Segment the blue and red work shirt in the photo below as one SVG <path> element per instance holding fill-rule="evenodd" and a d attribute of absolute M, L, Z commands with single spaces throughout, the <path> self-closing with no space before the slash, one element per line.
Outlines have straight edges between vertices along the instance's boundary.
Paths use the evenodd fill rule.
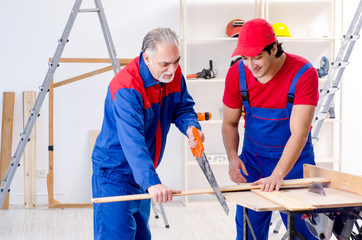
<path fill-rule="evenodd" d="M 197 119 L 197 115 L 193 108 L 195 103 L 187 90 L 186 83 L 179 65 L 172 82 L 163 84 L 154 79 L 145 63 L 142 54 L 136 58 L 119 72 L 112 80 L 109 85 L 105 102 L 104 117 L 101 131 L 94 146 L 92 157 L 94 174 L 112 173 L 131 174 L 145 192 L 150 186 L 161 183 L 155 170 L 162 158 L 170 125 L 174 123 L 181 132 L 186 135 L 187 126 L 194 126 L 201 129 Z M 107 176 L 120 176 L 116 174 L 111 174 Z"/>

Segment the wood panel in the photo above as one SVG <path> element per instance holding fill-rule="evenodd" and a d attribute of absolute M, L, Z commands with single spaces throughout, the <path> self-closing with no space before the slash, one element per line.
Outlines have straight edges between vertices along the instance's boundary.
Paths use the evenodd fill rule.
<path fill-rule="evenodd" d="M 304 188 L 281 190 L 279 194 L 282 197 L 278 199 L 274 198 L 274 202 L 256 194 L 256 190 L 241 192 L 235 192 L 223 193 L 228 202 L 232 202 L 256 211 L 267 211 L 284 210 L 288 208 L 294 211 L 298 209 L 301 210 L 309 210 L 311 206 L 318 209 L 329 208 L 349 207 L 358 206 L 362 206 L 362 196 L 357 194 L 344 191 L 337 189 L 326 187 L 324 190 L 327 196 L 324 196 L 308 191 L 308 188 Z M 302 208 L 300 204 L 294 200 L 301 201 L 306 204 L 306 208 Z M 288 198 L 290 202 L 287 202 L 285 207 L 282 206 Z M 269 194 L 268 192 L 263 195 Z"/>
<path fill-rule="evenodd" d="M 48 99 L 49 101 L 49 110 L 48 112 L 49 116 L 49 120 L 48 145 L 48 172 L 47 179 L 48 201 L 48 205 L 50 208 L 54 205 L 55 201 L 54 196 L 54 173 L 53 169 L 54 163 L 54 153 L 53 149 L 54 145 L 54 139 L 53 135 L 54 131 L 54 89 L 53 82 L 54 84 L 54 80 L 53 78 L 49 87 Z"/>
<path fill-rule="evenodd" d="M 293 196 L 290 196 L 286 194 L 285 195 L 283 191 L 275 191 L 269 192 L 258 190 L 253 190 L 251 191 L 262 197 L 276 204 L 277 204 L 290 211 L 311 210 L 313 210 L 317 208 L 315 207 L 308 203 L 307 203 L 301 199 L 305 199 L 303 198 L 297 198 Z"/>
<path fill-rule="evenodd" d="M 304 171 L 303 173 L 304 177 L 322 177 L 327 178 L 331 180 L 329 187 L 362 195 L 362 177 L 357 175 L 349 174 L 333 170 L 314 166 L 313 165 L 305 164 L 304 167 Z"/>
<path fill-rule="evenodd" d="M 111 62 L 110 58 L 62 58 L 58 61 L 61 63 L 61 62 L 66 63 L 111 63 Z M 131 62 L 134 59 L 123 59 L 119 58 L 118 61 L 119 59 L 120 66 L 124 66 Z M 51 62 L 53 58 L 49 58 L 49 62 Z"/>
<path fill-rule="evenodd" d="M 223 193 L 223 195 L 227 201 L 228 202 L 234 203 L 238 205 L 246 207 L 249 209 L 256 211 L 277 211 L 285 209 L 283 207 L 268 200 L 260 196 L 253 192 L 249 191 L 243 191 L 241 192 L 231 192 Z"/>
<path fill-rule="evenodd" d="M 11 160 L 12 144 L 13 128 L 14 112 L 15 96 L 15 92 L 3 92 L 3 103 L 2 122 L 1 143 L 0 166 L 0 180 L 3 180 L 9 167 Z M 2 209 L 9 209 L 9 192 L 2 206 Z"/>
<path fill-rule="evenodd" d="M 24 159 L 24 208 L 36 208 L 36 122 L 29 137 L 30 139 L 25 148 L 23 157 Z M 36 91 L 23 91 L 23 127 L 25 128 L 26 124 L 27 124 L 30 113 L 35 103 L 36 99 Z"/>

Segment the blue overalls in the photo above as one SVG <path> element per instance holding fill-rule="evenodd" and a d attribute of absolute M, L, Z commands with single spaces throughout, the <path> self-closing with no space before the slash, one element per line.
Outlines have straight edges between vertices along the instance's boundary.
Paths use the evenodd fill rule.
<path fill-rule="evenodd" d="M 312 66 L 309 62 L 301 67 L 294 78 L 289 89 L 286 108 L 280 108 L 276 109 L 252 107 L 249 104 L 243 60 L 240 60 L 239 65 L 240 91 L 246 115 L 246 121 L 243 145 L 242 153 L 239 157 L 244 163 L 249 176 L 244 176 L 249 183 L 271 175 L 281 156 L 288 140 L 291 135 L 289 123 L 292 110 L 295 90 L 298 80 L 303 73 Z M 257 212 L 250 210 L 248 212 L 252 227 L 253 227 L 257 240 L 261 240 L 268 239 L 268 234 L 271 217 L 271 212 Z M 309 132 L 309 138 L 300 156 L 291 171 L 287 174 L 286 179 L 303 178 L 303 164 L 311 164 L 315 165 L 313 148 Z M 301 215 L 296 215 L 295 220 L 295 229 L 307 239 L 316 239 L 309 231 L 306 226 L 304 220 L 301 220 Z M 237 239 L 243 239 L 243 207 L 238 205 L 236 215 Z M 287 218 L 286 214 L 281 214 L 285 225 L 287 226 Z M 251 236 L 250 229 L 249 236 Z"/>

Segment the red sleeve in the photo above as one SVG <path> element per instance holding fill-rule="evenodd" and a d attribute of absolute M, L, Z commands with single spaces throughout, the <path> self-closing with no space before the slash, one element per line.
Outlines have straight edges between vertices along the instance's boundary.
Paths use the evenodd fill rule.
<path fill-rule="evenodd" d="M 223 99 L 223 103 L 228 107 L 230 108 L 237 109 L 242 107 L 242 101 L 240 93 L 240 86 L 238 68 L 238 63 L 240 62 L 237 62 L 229 69 L 226 77 L 225 84 Z"/>
<path fill-rule="evenodd" d="M 319 97 L 318 79 L 318 75 L 316 69 L 314 68 L 310 68 L 312 69 L 309 69 L 302 75 L 298 81 L 295 92 L 294 105 L 312 105 L 317 106 Z"/>

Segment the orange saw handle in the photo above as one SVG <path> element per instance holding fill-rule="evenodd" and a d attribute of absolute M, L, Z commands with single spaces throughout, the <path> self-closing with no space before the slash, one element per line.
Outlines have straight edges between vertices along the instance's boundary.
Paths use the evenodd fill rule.
<path fill-rule="evenodd" d="M 195 148 L 191 148 L 192 153 L 194 157 L 201 157 L 203 153 L 204 149 L 203 143 L 202 142 L 197 128 L 196 127 L 192 127 L 192 131 L 194 136 L 196 139 L 197 143 Z"/>

